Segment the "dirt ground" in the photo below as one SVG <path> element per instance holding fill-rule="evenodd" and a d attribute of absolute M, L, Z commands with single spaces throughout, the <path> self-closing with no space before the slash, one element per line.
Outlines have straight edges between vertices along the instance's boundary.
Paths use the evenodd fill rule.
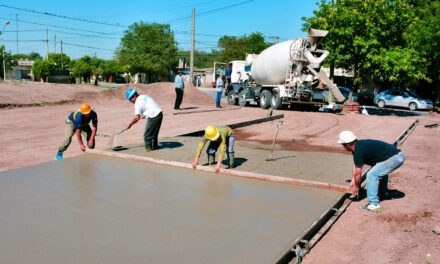
<path fill-rule="evenodd" d="M 336 142 L 339 131 L 350 129 L 360 138 L 373 138 L 393 142 L 418 118 L 419 124 L 401 147 L 407 158 L 405 165 L 390 176 L 391 189 L 397 189 L 406 195 L 401 199 L 382 201 L 382 213 L 365 213 L 357 208 L 367 201 L 353 202 L 329 231 L 304 259 L 304 263 L 440 263 L 440 235 L 434 231 L 440 232 L 440 197 L 438 177 L 440 169 L 436 166 L 440 147 L 440 127 L 424 128 L 427 124 L 440 123 L 440 115 L 428 114 L 416 117 L 378 116 L 347 113 L 337 114 L 283 110 L 272 114 L 284 114 L 284 125 L 279 131 L 274 156 L 279 158 L 278 162 L 256 162 L 252 167 L 258 171 L 269 170 L 281 175 L 287 166 L 296 166 L 283 157 L 293 152 L 308 157 L 301 165 L 312 166 L 343 175 L 335 178 L 350 178 L 350 157 Z M 53 160 L 64 134 L 64 122 L 70 112 L 77 109 L 82 101 L 87 101 L 98 112 L 99 126 L 96 142 L 97 149 L 108 149 L 110 136 L 124 128 L 130 121 L 134 113 L 133 105 L 124 99 L 125 86 L 118 88 L 105 88 L 83 85 L 67 85 L 9 81 L 0 83 L 0 145 L 2 150 L 0 154 L 0 171 L 16 168 Z M 175 95 L 172 82 L 144 85 L 135 85 L 140 91 L 153 97 L 164 110 L 164 117 L 160 138 L 164 139 L 202 129 L 209 124 L 230 124 L 246 121 L 250 118 L 262 118 L 267 116 L 267 112 L 256 107 L 239 108 L 228 106 L 224 101 L 222 110 L 216 110 L 214 100 L 195 88 L 186 87 L 181 111 L 175 112 L 173 108 Z M 247 159 L 266 158 L 275 133 L 276 120 L 236 130 L 238 144 L 258 144 L 262 154 L 240 158 Z M 142 136 L 145 120 L 118 136 L 118 144 L 131 146 L 142 145 Z M 82 153 L 74 139 L 64 156 L 70 157 Z M 196 146 L 188 148 L 188 158 L 195 150 Z M 243 162 L 243 169 L 251 163 Z"/>

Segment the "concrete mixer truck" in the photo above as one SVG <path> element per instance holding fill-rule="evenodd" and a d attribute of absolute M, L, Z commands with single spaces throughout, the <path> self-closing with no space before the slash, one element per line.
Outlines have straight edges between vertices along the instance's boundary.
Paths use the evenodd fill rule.
<path fill-rule="evenodd" d="M 233 61 L 228 64 L 232 69 L 231 78 L 231 82 L 225 91 L 229 104 L 236 105 L 245 106 L 252 102 L 258 103 L 261 108 L 265 109 L 269 108 L 278 109 L 285 105 L 289 105 L 293 103 L 311 103 L 313 99 L 313 88 L 316 88 L 320 82 L 324 83 L 330 90 L 337 102 L 341 102 L 346 99 L 341 93 L 335 84 L 333 84 L 321 68 L 321 64 L 329 54 L 329 51 L 318 49 L 319 42 L 327 35 L 328 31 L 314 29 L 310 29 L 306 38 L 302 38 L 287 41 L 276 44 L 262 51 L 259 55 L 253 54 L 249 54 L 244 61 Z"/>

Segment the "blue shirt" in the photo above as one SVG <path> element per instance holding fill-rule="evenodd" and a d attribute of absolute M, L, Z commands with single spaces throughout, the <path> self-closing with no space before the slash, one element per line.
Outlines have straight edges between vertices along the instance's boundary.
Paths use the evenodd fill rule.
<path fill-rule="evenodd" d="M 75 130 L 76 129 L 80 129 L 86 127 L 92 120 L 93 125 L 97 125 L 98 121 L 96 112 L 92 110 L 90 114 L 87 116 L 83 115 L 80 111 L 76 111 L 71 113 L 68 118 L 74 125 Z"/>
<path fill-rule="evenodd" d="M 184 88 L 184 82 L 183 78 L 179 75 L 176 75 L 175 80 L 175 87 L 183 90 Z"/>

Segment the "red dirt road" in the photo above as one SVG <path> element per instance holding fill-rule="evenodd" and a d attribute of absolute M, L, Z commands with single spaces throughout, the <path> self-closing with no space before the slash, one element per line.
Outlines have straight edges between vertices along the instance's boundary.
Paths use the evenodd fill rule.
<path fill-rule="evenodd" d="M 284 124 L 279 133 L 277 141 L 285 150 L 344 152 L 336 142 L 338 133 L 343 130 L 353 130 L 359 138 L 373 138 L 393 142 L 416 118 L 421 122 L 401 147 L 407 158 L 404 166 L 390 176 L 392 189 L 397 189 L 406 194 L 404 198 L 382 202 L 382 212 L 378 214 L 363 212 L 357 208 L 367 201 L 353 202 L 329 231 L 304 259 L 304 263 L 440 263 L 440 236 L 432 231 L 440 228 L 440 204 L 438 155 L 440 147 L 440 127 L 425 128 L 424 125 L 440 122 L 440 117 L 436 114 L 418 117 L 370 116 L 346 113 L 341 115 L 295 111 L 275 111 L 285 115 Z M 99 150 L 107 148 L 110 135 L 123 129 L 129 122 L 134 112 L 133 105 L 124 99 L 125 87 L 117 89 L 98 88 L 91 86 L 2 82 L 0 86 L 0 144 L 2 151 L 0 155 L 0 171 L 40 163 L 54 159 L 58 146 L 64 135 L 64 121 L 70 112 L 77 109 L 81 101 L 88 101 L 98 114 L 99 126 L 96 146 Z M 265 117 L 267 112 L 255 107 L 216 111 L 214 100 L 195 88 L 186 88 L 182 107 L 187 109 L 181 112 L 196 112 L 185 114 L 174 114 L 174 88 L 171 82 L 137 86 L 141 92 L 151 95 L 165 111 L 160 137 L 169 137 L 201 129 L 210 124 L 228 124 L 240 122 L 252 117 Z M 237 129 L 237 140 L 257 141 L 271 145 L 275 130 L 275 121 Z M 141 143 L 145 120 L 119 137 L 120 144 Z M 77 142 L 74 138 L 64 157 L 81 154 Z"/>

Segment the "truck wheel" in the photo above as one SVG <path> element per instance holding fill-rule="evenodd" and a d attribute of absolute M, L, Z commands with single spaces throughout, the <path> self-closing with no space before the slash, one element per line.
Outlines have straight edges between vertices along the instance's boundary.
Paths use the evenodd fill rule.
<path fill-rule="evenodd" d="M 230 105 L 236 105 L 238 104 L 234 90 L 230 90 L 227 94 L 227 98 L 229 106 Z"/>
<path fill-rule="evenodd" d="M 238 95 L 238 104 L 242 107 L 248 106 L 250 102 L 246 101 L 245 93 L 244 89 L 240 91 Z"/>
<path fill-rule="evenodd" d="M 271 93 L 269 90 L 264 90 L 261 92 L 260 99 L 260 106 L 262 109 L 266 109 L 270 107 L 272 94 Z"/>
<path fill-rule="evenodd" d="M 271 99 L 271 108 L 275 110 L 276 110 L 280 109 L 282 104 L 281 103 L 281 98 L 278 91 L 273 91 Z"/>

